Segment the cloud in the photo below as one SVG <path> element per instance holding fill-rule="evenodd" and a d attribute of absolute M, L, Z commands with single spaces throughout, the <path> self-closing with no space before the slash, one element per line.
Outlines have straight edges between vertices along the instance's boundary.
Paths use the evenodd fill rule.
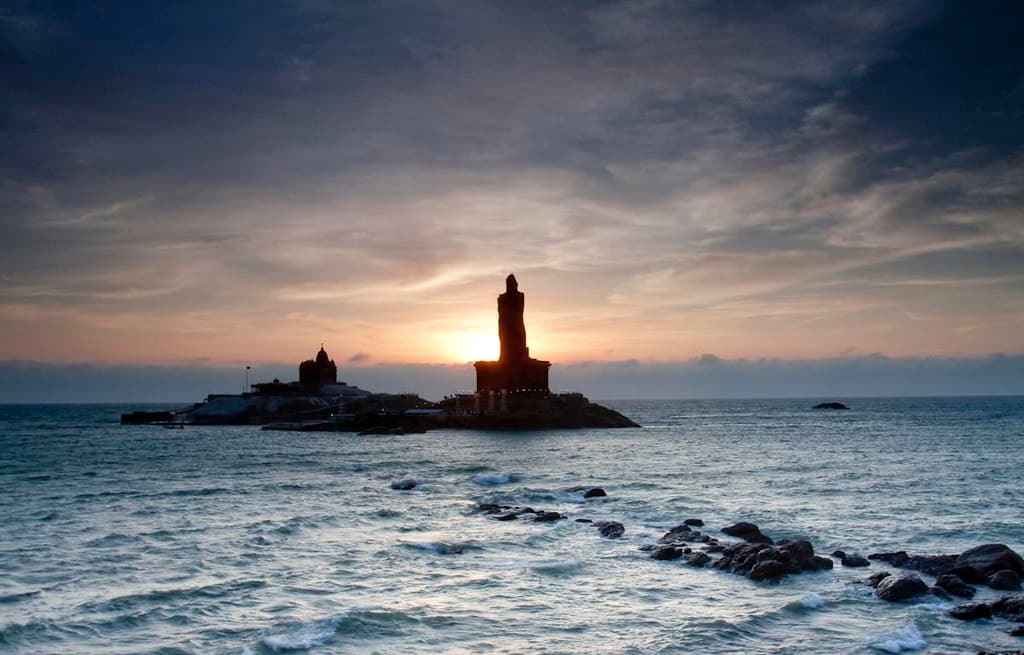
<path fill-rule="evenodd" d="M 331 337 L 383 361 L 436 357 L 435 336 L 488 312 L 495 281 L 514 269 L 531 291 L 531 333 L 546 336 L 558 359 L 688 357 L 712 348 L 727 358 L 766 352 L 759 335 L 767 329 L 773 356 L 819 357 L 850 345 L 908 355 L 1021 351 L 1023 229 L 1024 164 L 1019 155 L 1019 83 L 1012 7 L 982 12 L 921 2 L 781 4 L 769 8 L 643 0 L 581 8 L 478 2 L 471 6 L 295 3 L 258 12 L 210 5 L 187 8 L 128 6 L 115 20 L 92 9 L 0 14 L 0 33 L 16 56 L 2 60 L 5 118 L 0 129 L 0 322 L 0 357 L 34 357 L 63 348 L 60 360 L 151 361 L 158 357 L 293 358 L 302 345 Z M 73 329 L 80 345 L 48 346 Z M 905 314 L 944 319 L 921 325 Z"/>

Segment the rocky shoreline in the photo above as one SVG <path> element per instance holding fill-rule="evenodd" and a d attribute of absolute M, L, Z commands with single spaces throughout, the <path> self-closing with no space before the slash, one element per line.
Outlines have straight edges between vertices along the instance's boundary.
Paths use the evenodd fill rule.
<path fill-rule="evenodd" d="M 883 601 L 897 603 L 913 602 L 935 596 L 945 600 L 973 598 L 979 585 L 1000 591 L 1019 592 L 1024 571 L 1024 558 L 1005 544 L 995 543 L 983 544 L 955 554 L 911 555 L 904 551 L 872 553 L 866 556 L 837 550 L 827 557 L 815 553 L 813 546 L 808 540 L 774 540 L 753 523 L 741 522 L 723 527 L 718 531 L 739 541 L 726 541 L 700 530 L 705 524 L 700 518 L 688 518 L 663 534 L 657 542 L 639 547 L 656 561 L 680 561 L 691 567 L 707 567 L 748 578 L 757 583 L 777 584 L 789 575 L 833 570 L 837 562 L 843 567 L 860 568 L 882 565 L 894 569 L 876 572 L 856 582 L 873 588 L 875 597 Z M 568 520 L 593 527 L 602 538 L 619 539 L 626 533 L 623 523 L 570 516 L 551 510 L 480 502 L 474 511 L 494 521 L 527 521 L 535 523 L 551 523 Z M 1009 593 L 990 603 L 960 603 L 947 612 L 952 618 L 965 621 L 996 620 L 1013 636 L 1024 637 L 1024 593 Z M 607 497 L 605 489 L 577 487 L 567 491 L 583 494 L 584 499 Z M 1008 651 L 978 651 L 978 655 L 1024 655 L 1024 650 Z M 930 585 L 922 576 L 934 579 Z"/>

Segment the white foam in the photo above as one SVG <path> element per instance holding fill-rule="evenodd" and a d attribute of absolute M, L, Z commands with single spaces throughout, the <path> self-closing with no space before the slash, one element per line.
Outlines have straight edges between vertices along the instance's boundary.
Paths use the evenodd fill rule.
<path fill-rule="evenodd" d="M 508 483 L 512 481 L 512 475 L 508 473 L 500 473 L 492 474 L 480 473 L 472 476 L 472 481 L 478 484 L 489 486 L 504 484 Z"/>
<path fill-rule="evenodd" d="M 926 646 L 926 642 L 922 634 L 914 622 L 909 622 L 901 628 L 879 637 L 868 644 L 871 648 L 893 654 L 922 649 Z"/>
<path fill-rule="evenodd" d="M 336 617 L 326 621 L 321 621 L 300 625 L 280 633 L 263 636 L 262 641 L 267 647 L 276 652 L 282 652 L 309 649 L 324 644 L 335 635 L 342 617 Z"/>
<path fill-rule="evenodd" d="M 802 606 L 809 609 L 819 609 L 825 606 L 826 602 L 822 596 L 814 592 L 808 592 L 799 601 Z"/>

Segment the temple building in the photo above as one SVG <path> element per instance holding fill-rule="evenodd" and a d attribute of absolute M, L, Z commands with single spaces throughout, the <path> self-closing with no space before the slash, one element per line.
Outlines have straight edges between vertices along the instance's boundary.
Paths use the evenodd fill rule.
<path fill-rule="evenodd" d="M 506 279 L 506 291 L 497 297 L 500 348 L 499 361 L 477 361 L 474 365 L 477 376 L 477 392 L 536 393 L 549 394 L 549 376 L 550 362 L 531 358 L 526 343 L 526 334 L 524 320 L 524 294 L 518 290 L 518 284 L 514 275 L 510 274 Z"/>
<path fill-rule="evenodd" d="M 299 369 L 299 381 L 302 385 L 318 387 L 325 384 L 337 384 L 337 367 L 334 361 L 330 359 L 321 343 L 321 347 L 314 360 L 306 360 L 301 363 Z"/>

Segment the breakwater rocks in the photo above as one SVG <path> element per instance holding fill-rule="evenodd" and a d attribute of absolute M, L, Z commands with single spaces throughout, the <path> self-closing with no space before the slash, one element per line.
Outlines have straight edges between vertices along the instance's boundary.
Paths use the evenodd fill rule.
<path fill-rule="evenodd" d="M 753 523 L 741 522 L 720 528 L 720 532 L 741 541 L 725 542 L 698 529 L 705 525 L 701 519 L 689 518 L 661 535 L 656 543 L 640 544 L 639 549 L 656 561 L 679 561 L 691 567 L 705 567 L 745 577 L 760 583 L 777 584 L 790 575 L 833 570 L 835 558 L 845 567 L 868 567 L 874 562 L 887 564 L 898 571 L 878 571 L 860 582 L 873 588 L 877 599 L 891 603 L 908 602 L 937 596 L 946 600 L 973 598 L 977 592 L 975 585 L 983 585 L 997 590 L 1006 589 L 1019 590 L 1024 561 L 1019 554 L 1003 544 L 984 544 L 957 554 L 931 555 L 910 555 L 904 551 L 872 553 L 867 557 L 838 550 L 829 558 L 817 554 L 808 540 L 774 540 Z M 995 619 L 1024 624 L 1024 595 L 1011 594 L 989 603 L 962 603 L 949 610 L 949 616 L 960 620 Z M 555 511 L 489 503 L 477 504 L 476 511 L 499 521 L 524 520 L 541 523 L 553 523 L 570 517 Z M 575 523 L 595 528 L 602 538 L 621 539 L 627 528 L 621 522 L 577 517 Z M 585 498 L 603 498 L 608 494 L 599 488 L 575 487 L 568 491 L 583 493 Z M 1023 624 L 1009 629 L 1011 635 L 1024 636 Z M 922 576 L 935 577 L 931 586 Z"/>

